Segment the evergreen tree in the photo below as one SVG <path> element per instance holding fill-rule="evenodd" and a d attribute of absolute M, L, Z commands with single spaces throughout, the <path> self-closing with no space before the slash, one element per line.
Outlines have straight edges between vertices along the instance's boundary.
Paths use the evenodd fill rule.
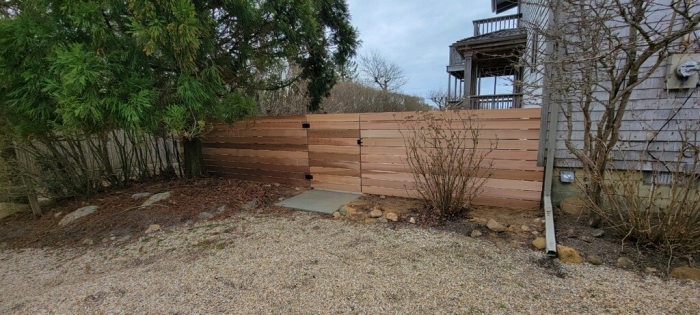
<path fill-rule="evenodd" d="M 46 136 L 58 133 L 80 132 L 90 134 L 116 129 L 136 129 L 152 132 L 172 131 L 184 136 L 186 177 L 197 177 L 203 172 L 199 137 L 206 133 L 208 120 L 232 121 L 254 113 L 256 107 L 252 96 L 257 90 L 282 88 L 300 80 L 308 81 L 309 110 L 316 110 L 337 80 L 335 64 L 345 64 L 354 54 L 358 41 L 344 0 L 214 0 L 208 1 L 170 0 L 27 0 L 14 3 L 0 19 L 0 110 L 9 115 L 18 136 Z M 299 74 L 291 79 L 266 75 L 268 70 L 292 61 L 302 67 Z"/>

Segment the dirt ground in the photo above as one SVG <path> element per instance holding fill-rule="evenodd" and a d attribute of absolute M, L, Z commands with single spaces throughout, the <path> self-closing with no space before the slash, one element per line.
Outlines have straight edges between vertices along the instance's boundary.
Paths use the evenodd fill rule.
<path fill-rule="evenodd" d="M 0 248 L 13 249 L 51 247 L 85 247 L 128 243 L 143 236 L 150 225 L 157 224 L 164 228 L 206 220 L 214 221 L 230 217 L 243 212 L 255 214 L 290 215 L 293 211 L 274 206 L 275 202 L 302 192 L 306 188 L 214 178 L 198 180 L 177 180 L 162 182 L 139 183 L 125 189 L 117 189 L 96 195 L 89 200 L 63 200 L 56 203 L 39 219 L 34 219 L 30 213 L 18 213 L 0 221 Z M 388 228 L 394 229 L 415 225 L 425 228 L 443 230 L 469 236 L 476 230 L 481 233 L 480 238 L 490 241 L 499 248 L 532 248 L 531 241 L 544 234 L 543 212 L 539 210 L 516 210 L 493 207 L 478 207 L 473 209 L 462 219 L 446 221 L 420 214 L 421 202 L 417 200 L 370 195 L 365 195 L 349 205 L 353 212 L 336 219 L 353 221 L 369 224 L 384 224 Z M 671 267 L 697 264 L 699 257 L 676 257 L 671 260 L 653 249 L 639 248 L 607 230 L 603 237 L 592 237 L 593 230 L 587 224 L 587 219 L 556 212 L 555 219 L 557 243 L 575 248 L 585 258 L 591 255 L 598 255 L 606 265 L 616 266 L 618 257 L 629 257 L 635 264 L 635 270 L 641 273 L 654 273 L 660 276 L 666 276 Z M 59 227 L 58 222 L 67 214 L 85 205 L 98 205 L 98 211 L 70 225 Z M 172 197 L 153 206 L 142 208 L 138 206 L 146 199 L 134 200 L 131 195 L 142 192 L 157 193 L 171 191 Z M 505 226 L 506 230 L 500 233 L 493 232 L 486 227 L 486 223 L 492 219 Z M 374 209 L 383 210 L 383 218 L 369 218 L 369 212 Z M 395 213 L 398 217 L 398 222 L 386 221 L 386 213 Z M 218 213 L 213 217 L 207 218 L 199 217 L 202 212 Z M 243 206 L 255 199 L 256 203 L 252 208 Z M 319 219 L 333 219 L 332 217 L 319 215 Z M 224 211 L 211 211 L 218 208 Z"/>

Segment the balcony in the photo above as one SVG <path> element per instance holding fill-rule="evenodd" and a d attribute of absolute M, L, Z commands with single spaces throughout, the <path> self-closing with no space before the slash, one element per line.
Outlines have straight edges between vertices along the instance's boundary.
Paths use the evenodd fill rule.
<path fill-rule="evenodd" d="M 512 15 L 500 16 L 492 18 L 477 20 L 473 21 L 474 32 L 474 36 L 478 36 L 487 34 L 503 30 L 510 29 L 515 29 L 520 27 L 520 20 L 523 14 L 514 14 Z"/>
<path fill-rule="evenodd" d="M 470 106 L 471 109 L 499 109 L 520 108 L 522 104 L 522 94 L 499 94 L 497 95 L 473 95 L 469 96 Z"/>

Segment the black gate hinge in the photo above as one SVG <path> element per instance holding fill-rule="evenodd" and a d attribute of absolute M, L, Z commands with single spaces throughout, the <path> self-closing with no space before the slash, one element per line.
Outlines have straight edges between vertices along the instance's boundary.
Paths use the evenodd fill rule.
<path fill-rule="evenodd" d="M 305 174 L 305 179 L 307 180 L 311 180 L 313 179 L 313 175 L 311 174 Z"/>
<path fill-rule="evenodd" d="M 308 123 L 302 123 L 302 128 L 307 129 L 311 128 L 310 127 L 310 124 Z"/>
<path fill-rule="evenodd" d="M 359 138 L 357 141 L 357 145 L 361 146 L 363 145 L 363 141 L 362 138 Z"/>

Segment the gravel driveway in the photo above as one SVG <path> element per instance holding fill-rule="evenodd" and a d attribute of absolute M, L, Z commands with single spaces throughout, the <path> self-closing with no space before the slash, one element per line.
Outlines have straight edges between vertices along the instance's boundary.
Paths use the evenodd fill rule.
<path fill-rule="evenodd" d="M 88 249 L 77 249 L 6 251 L 0 252 L 0 314 L 325 314 L 332 313 L 387 314 L 407 313 L 424 314 L 474 314 L 552 313 L 571 314 L 592 313 L 697 314 L 700 307 L 698 283 L 662 280 L 616 269 L 585 264 L 564 266 L 566 278 L 557 277 L 553 270 L 539 266 L 534 252 L 520 249 L 497 248 L 489 242 L 461 235 L 410 226 L 393 229 L 384 224 L 362 224 L 325 219 L 313 214 L 299 213 L 288 217 L 246 216 L 153 233 L 123 245 L 95 246 Z"/>

